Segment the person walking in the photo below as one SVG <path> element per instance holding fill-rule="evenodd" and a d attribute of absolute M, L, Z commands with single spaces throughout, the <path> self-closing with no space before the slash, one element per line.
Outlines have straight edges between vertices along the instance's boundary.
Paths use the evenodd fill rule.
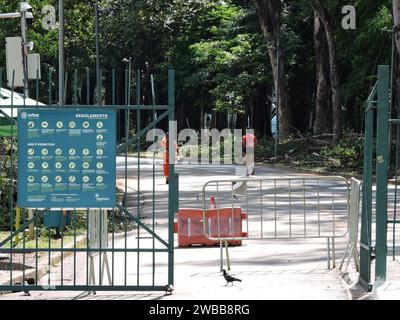
<path fill-rule="evenodd" d="M 254 175 L 255 173 L 254 163 L 255 147 L 257 143 L 257 139 L 254 134 L 248 131 L 247 131 L 245 135 L 242 138 L 242 151 L 245 158 L 245 162 L 247 170 L 247 175 Z"/>

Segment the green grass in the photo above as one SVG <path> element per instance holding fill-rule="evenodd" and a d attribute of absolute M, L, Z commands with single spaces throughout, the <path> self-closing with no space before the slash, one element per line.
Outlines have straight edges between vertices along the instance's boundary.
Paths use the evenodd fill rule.
<path fill-rule="evenodd" d="M 29 249 L 40 248 L 44 249 L 49 247 L 54 248 L 61 248 L 62 239 L 54 239 L 52 236 L 50 239 L 50 247 L 49 244 L 49 236 L 42 237 L 38 236 L 37 241 L 37 247 L 36 244 L 36 237 L 32 240 L 28 240 L 28 231 L 25 234 L 25 248 Z M 64 234 L 63 241 L 63 246 L 64 248 L 70 244 L 74 244 L 74 237 L 73 232 L 69 231 Z M 24 248 L 23 233 L 20 233 L 19 238 L 19 242 L 15 245 L 16 238 L 14 236 L 13 242 L 15 246 L 13 248 Z M 1 231 L 0 234 L 0 241 L 6 239 L 10 234 L 10 232 Z M 78 236 L 86 234 L 86 230 L 77 230 L 76 235 L 78 240 Z M 77 243 L 77 248 L 86 248 L 86 243 L 79 245 Z M 10 244 L 9 242 L 2 247 L 4 248 L 10 248 Z"/>
<path fill-rule="evenodd" d="M 11 125 L 1 125 L 0 128 L 0 137 L 7 137 L 11 136 Z M 17 127 L 15 126 L 13 126 L 13 130 L 12 130 L 14 135 L 17 135 Z"/>

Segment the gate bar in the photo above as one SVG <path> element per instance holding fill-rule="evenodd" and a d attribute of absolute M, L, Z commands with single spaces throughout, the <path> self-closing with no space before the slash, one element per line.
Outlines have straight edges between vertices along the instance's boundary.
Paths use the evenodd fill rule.
<path fill-rule="evenodd" d="M 387 248 L 387 198 L 388 162 L 388 155 L 389 143 L 388 139 L 389 127 L 389 78 L 389 66 L 379 66 L 378 72 L 378 76 L 380 80 L 378 86 L 378 98 L 377 121 L 377 145 L 376 168 L 376 255 L 375 276 L 375 280 L 386 280 Z"/>
<path fill-rule="evenodd" d="M 366 103 L 365 120 L 364 160 L 363 161 L 363 179 L 362 214 L 360 244 L 360 272 L 359 281 L 369 292 L 371 289 L 371 252 L 372 248 L 371 239 L 372 209 L 372 183 L 373 161 L 373 152 L 374 118 L 374 114 L 373 116 L 374 109 L 371 108 L 372 100 L 375 98 L 379 81 L 379 77 Z"/>
<path fill-rule="evenodd" d="M 170 131 L 169 136 L 169 157 L 170 163 L 168 164 L 169 168 L 169 173 L 168 204 L 168 243 L 167 245 L 169 249 L 168 260 L 168 285 L 174 285 L 174 232 L 173 234 L 174 226 L 174 218 L 179 209 L 179 179 L 177 174 L 175 174 L 175 141 L 174 132 L 171 132 L 171 129 L 174 129 L 175 113 L 175 71 L 172 69 L 168 69 L 168 103 L 169 107 L 168 112 L 169 127 Z M 161 119 L 159 116 L 155 121 L 155 122 Z"/>

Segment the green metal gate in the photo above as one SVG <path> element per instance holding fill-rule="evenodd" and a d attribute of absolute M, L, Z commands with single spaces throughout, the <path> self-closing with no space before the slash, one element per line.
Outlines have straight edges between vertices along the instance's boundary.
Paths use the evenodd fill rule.
<path fill-rule="evenodd" d="M 397 196 L 397 179 L 399 159 L 400 128 L 399 105 L 397 102 L 397 108 L 391 108 L 395 95 L 390 88 L 390 66 L 383 65 L 378 67 L 378 79 L 367 101 L 365 116 L 365 134 L 364 157 L 363 188 L 360 254 L 360 273 L 359 282 L 370 291 L 373 283 L 371 276 L 373 266 L 375 270 L 374 281 L 385 281 L 387 277 L 388 233 L 388 225 L 392 226 L 393 239 L 392 248 L 394 260 L 396 253 L 396 224 Z M 387 187 L 390 172 L 395 176 L 395 186 L 391 188 Z M 396 119 L 391 118 L 395 112 Z M 373 237 L 373 229 L 375 229 L 375 237 Z M 374 175 L 376 186 L 374 190 Z M 392 124 L 396 126 L 393 131 Z"/>
<path fill-rule="evenodd" d="M 16 189 L 18 184 L 16 150 L 18 140 L 13 130 L 17 123 L 14 118 L 17 114 L 15 105 L 0 105 L 1 110 L 11 110 L 10 125 L 11 136 L 2 142 L 3 155 L 0 154 L 1 173 L 0 178 L 0 216 L 2 220 L 0 236 L 0 253 L 2 257 L 0 272 L 0 291 L 69 290 L 95 291 L 154 291 L 165 290 L 174 284 L 174 240 L 173 225 L 175 214 L 178 209 L 178 176 L 174 171 L 174 164 L 169 164 L 169 185 L 165 186 L 159 183 L 160 168 L 155 151 L 146 159 L 142 158 L 143 137 L 164 120 L 173 123 L 175 106 L 174 79 L 175 75 L 173 70 L 168 71 L 168 103 L 164 105 L 156 105 L 153 98 L 151 105 L 143 105 L 141 100 L 141 74 L 138 70 L 136 82 L 136 104 L 130 104 L 131 72 L 125 69 L 125 105 L 115 105 L 117 91 L 115 70 L 112 70 L 112 105 L 89 105 L 89 82 L 90 72 L 88 68 L 81 81 L 87 81 L 86 105 L 78 105 L 78 71 L 74 73 L 71 91 L 73 104 L 66 106 L 54 105 L 52 99 L 52 75 L 49 71 L 48 90 L 48 105 L 23 106 L 19 109 L 36 110 L 54 110 L 66 108 L 77 110 L 104 109 L 122 113 L 125 135 L 120 140 L 117 149 L 117 176 L 120 188 L 116 192 L 116 203 L 112 210 L 92 210 L 61 212 L 58 233 L 54 236 L 54 230 L 45 226 L 45 219 L 56 218 L 55 213 L 51 213 L 47 210 L 27 210 L 23 208 L 16 208 Z M 38 102 L 42 85 L 37 79 L 34 85 L 35 97 Z M 141 119 L 145 111 L 149 117 L 148 123 L 144 126 Z M 105 234 L 89 226 L 96 223 Z M 100 239 L 97 247 L 90 242 L 96 237 Z M 103 90 L 101 82 L 97 89 L 98 97 Z M 2 73 L 0 69 L 0 84 L 2 84 Z M 132 122 L 135 115 L 136 125 Z M 13 87 L 12 95 L 16 94 Z"/>

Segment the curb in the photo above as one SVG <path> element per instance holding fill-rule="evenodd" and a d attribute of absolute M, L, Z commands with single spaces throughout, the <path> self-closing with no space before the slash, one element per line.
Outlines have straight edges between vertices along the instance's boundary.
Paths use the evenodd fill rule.
<path fill-rule="evenodd" d="M 36 278 L 36 270 L 37 272 L 37 280 L 47 274 L 48 257 L 42 257 L 44 258 L 39 258 L 38 263 L 38 269 L 32 268 L 32 270 L 25 272 L 25 278 Z M 58 264 L 61 260 L 61 252 L 57 253 L 54 253 L 54 257 L 51 258 L 51 264 Z M 76 246 L 83 245 L 86 241 L 86 235 L 82 235 L 77 237 Z M 21 282 L 23 275 L 17 275 L 12 278 L 12 283 Z M 73 254 L 73 252 L 68 251 L 63 253 L 63 259 Z M 12 291 L 0 291 L 0 296 L 6 294 L 12 293 Z M 66 248 L 73 248 L 74 246 L 72 243 L 64 247 Z M 11 285 L 8 281 L 6 285 Z M 43 263 L 45 259 L 47 263 Z"/>
<path fill-rule="evenodd" d="M 300 173 L 305 173 L 319 175 L 328 176 L 330 176 L 334 173 L 327 171 L 319 171 L 311 169 L 299 168 L 289 166 L 281 165 L 274 165 L 268 164 L 261 162 L 256 162 L 256 166 L 257 165 L 263 166 L 269 168 L 281 169 L 295 172 Z M 351 178 L 353 177 L 358 179 L 362 179 L 362 175 L 356 173 L 340 172 L 336 172 L 333 174 L 342 176 L 346 178 Z"/>
<path fill-rule="evenodd" d="M 47 257 L 43 257 L 38 259 L 37 279 L 41 278 L 47 274 L 48 259 Z M 54 257 L 51 257 L 50 264 L 58 264 L 61 260 L 61 253 L 53 253 Z M 86 235 L 82 235 L 77 237 L 76 247 L 86 244 Z M 33 268 L 25 273 L 25 278 L 36 278 L 36 270 L 37 269 Z M 119 233 L 115 233 L 114 238 L 115 240 L 119 240 L 125 237 L 125 233 L 123 232 Z M 17 275 L 12 278 L 12 283 L 21 282 L 23 275 Z M 63 259 L 73 254 L 73 252 L 68 251 L 63 253 Z M 12 293 L 12 291 L 0 291 L 0 295 L 8 294 Z M 73 243 L 66 245 L 65 248 L 73 248 Z M 134 229 L 126 233 L 128 234 L 136 232 Z M 109 234 L 109 242 L 112 237 L 112 234 Z M 9 282 L 8 282 L 3 285 L 9 285 Z"/>
<path fill-rule="evenodd" d="M 261 162 L 256 162 L 257 165 L 269 168 L 281 169 L 295 172 L 300 173 L 304 173 L 313 174 L 317 175 L 328 176 L 332 175 L 332 172 L 326 171 L 318 171 L 310 169 L 298 168 L 289 166 L 279 165 L 274 165 L 268 164 Z M 363 180 L 363 176 L 361 174 L 355 173 L 354 174 L 345 172 L 336 172 L 333 174 L 342 176 L 346 178 L 351 178 L 353 177 L 359 180 Z M 396 180 L 392 178 L 393 179 L 388 179 L 388 184 L 390 185 L 394 185 L 396 184 Z M 400 183 L 400 181 L 397 182 Z"/>

